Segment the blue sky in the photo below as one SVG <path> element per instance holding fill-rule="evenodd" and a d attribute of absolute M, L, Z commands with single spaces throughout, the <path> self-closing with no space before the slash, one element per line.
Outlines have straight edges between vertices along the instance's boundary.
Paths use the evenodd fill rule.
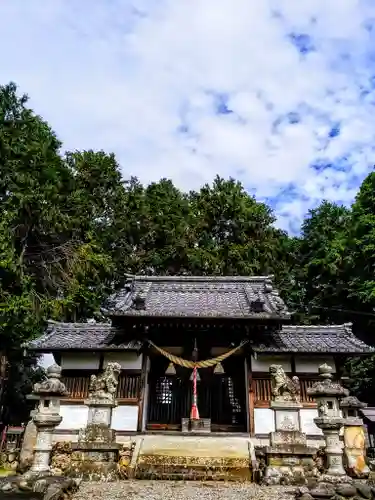
<path fill-rule="evenodd" d="M 125 176 L 137 175 L 144 183 L 168 176 L 182 189 L 196 188 L 218 175 L 237 178 L 260 199 L 269 201 L 276 210 L 279 226 L 295 232 L 307 210 L 324 199 L 350 204 L 360 183 L 375 163 L 375 0 L 133 0 L 1 0 L 0 9 L 2 28 L 1 83 L 16 81 L 21 91 L 29 93 L 33 108 L 50 122 L 67 149 L 102 149 L 115 152 Z"/>

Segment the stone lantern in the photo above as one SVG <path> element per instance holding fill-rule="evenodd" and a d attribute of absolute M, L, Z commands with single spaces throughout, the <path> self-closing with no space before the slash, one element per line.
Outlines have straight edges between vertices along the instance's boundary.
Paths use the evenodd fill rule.
<path fill-rule="evenodd" d="M 54 364 L 47 369 L 47 379 L 41 383 L 35 383 L 33 390 L 33 396 L 39 400 L 39 404 L 33 414 L 32 419 L 37 429 L 37 436 L 32 465 L 29 471 L 31 475 L 47 474 L 50 470 L 49 462 L 52 449 L 52 444 L 53 432 L 62 420 L 60 413 L 60 398 L 67 395 L 66 387 L 61 381 L 61 367 L 56 364 Z"/>
<path fill-rule="evenodd" d="M 342 410 L 343 417 L 345 420 L 345 425 L 363 425 L 363 421 L 359 413 L 359 409 L 360 410 L 367 407 L 367 404 L 359 401 L 357 397 L 353 396 L 347 396 L 340 401 L 340 407 Z"/>
<path fill-rule="evenodd" d="M 314 419 L 315 424 L 323 431 L 325 442 L 325 451 L 327 458 L 327 469 L 321 480 L 331 482 L 342 482 L 350 479 L 346 474 L 343 464 L 343 448 L 340 439 L 340 431 L 344 424 L 344 420 L 341 415 L 340 406 L 340 400 L 348 395 L 348 390 L 341 386 L 340 383 L 332 381 L 332 368 L 325 363 L 319 367 L 320 380 L 314 383 L 312 387 L 307 390 L 308 395 L 316 400 L 318 411 L 318 417 Z"/>

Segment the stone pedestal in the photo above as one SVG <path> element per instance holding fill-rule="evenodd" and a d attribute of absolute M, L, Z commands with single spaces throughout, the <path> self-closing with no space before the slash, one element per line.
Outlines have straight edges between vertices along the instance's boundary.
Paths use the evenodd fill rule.
<path fill-rule="evenodd" d="M 335 418 L 322 417 L 313 419 L 315 423 L 323 432 L 326 446 L 325 447 L 327 469 L 325 472 L 325 480 L 331 476 L 333 477 L 338 476 L 345 477 L 346 473 L 343 464 L 343 444 L 340 439 L 340 430 L 343 425 L 343 419 L 339 417 Z"/>
<path fill-rule="evenodd" d="M 119 459 L 119 451 L 121 448 L 121 444 L 100 442 L 79 442 L 72 444 L 72 451 L 69 475 L 71 477 L 86 480 L 97 480 L 116 481 L 118 478 L 117 471 L 117 467 Z"/>
<path fill-rule="evenodd" d="M 77 443 L 72 443 L 72 448 L 71 463 L 69 475 L 73 477 L 88 480 L 100 480 L 104 479 L 108 481 L 117 479 L 117 466 L 121 445 L 116 443 L 116 432 L 105 424 L 89 423 L 86 428 L 80 431 Z"/>
<path fill-rule="evenodd" d="M 299 412 L 302 405 L 295 401 L 282 401 L 279 400 L 271 402 L 271 408 L 273 408 L 275 416 L 275 432 L 270 433 L 270 446 L 266 447 L 265 451 L 266 457 L 266 468 L 263 482 L 268 485 L 277 484 L 304 484 L 308 477 L 312 477 L 316 475 L 315 464 L 313 458 L 316 450 L 307 446 L 307 442 L 306 435 L 300 429 L 300 421 Z"/>
<path fill-rule="evenodd" d="M 62 416 L 49 416 L 47 417 L 44 415 L 37 414 L 32 418 L 37 428 L 37 433 L 36 444 L 34 450 L 34 455 L 32 464 L 30 470 L 30 472 L 39 474 L 49 472 L 50 468 L 49 464 L 52 448 L 53 431 L 62 420 Z"/>
<path fill-rule="evenodd" d="M 271 401 L 271 407 L 274 411 L 275 419 L 275 427 L 276 431 L 300 431 L 300 410 L 302 406 L 299 402 L 285 401 Z"/>
<path fill-rule="evenodd" d="M 112 414 L 113 408 L 116 407 L 116 403 L 112 401 L 101 400 L 99 399 L 90 399 L 85 401 L 85 403 L 88 407 L 88 417 L 87 426 L 92 424 L 97 425 L 101 425 L 109 427 L 111 426 Z"/>

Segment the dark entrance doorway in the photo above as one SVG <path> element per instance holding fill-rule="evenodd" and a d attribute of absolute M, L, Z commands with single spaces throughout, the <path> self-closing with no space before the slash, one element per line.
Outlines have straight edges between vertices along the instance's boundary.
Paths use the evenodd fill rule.
<path fill-rule="evenodd" d="M 210 418 L 212 431 L 237 432 L 245 432 L 247 419 L 244 362 L 242 356 L 232 356 L 222 362 L 225 374 L 214 374 L 213 368 L 199 369 L 200 380 L 197 385 L 198 393 L 198 405 L 200 416 L 204 418 Z M 180 430 L 182 417 L 189 417 L 192 399 L 192 383 L 190 379 L 192 370 L 175 365 L 177 375 L 164 375 L 169 362 L 162 355 L 156 355 L 151 358 L 149 378 L 149 392 L 147 430 Z"/>

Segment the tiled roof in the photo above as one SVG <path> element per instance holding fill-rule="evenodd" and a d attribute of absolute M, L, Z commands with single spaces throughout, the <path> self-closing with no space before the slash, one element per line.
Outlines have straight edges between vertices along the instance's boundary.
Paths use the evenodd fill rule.
<path fill-rule="evenodd" d="M 323 353 L 359 354 L 374 353 L 375 349 L 367 345 L 353 335 L 350 323 L 342 325 L 318 326 L 284 326 L 281 330 L 270 333 L 262 333 L 257 337 L 250 340 L 250 346 L 254 352 L 267 354 L 278 353 L 310 353 L 314 354 Z M 27 346 L 30 350 L 45 352 L 64 350 L 139 350 L 143 343 L 139 341 L 122 341 L 122 330 L 105 323 L 62 323 L 50 322 L 45 334 L 39 338 L 30 342 Z"/>
<path fill-rule="evenodd" d="M 367 419 L 371 421 L 373 424 L 375 421 L 375 407 L 369 407 L 361 409 L 360 408 L 360 413 Z"/>
<path fill-rule="evenodd" d="M 115 336 L 121 332 L 116 328 L 111 326 L 111 324 L 101 323 L 72 323 L 52 322 L 51 320 L 48 324 L 45 334 L 27 344 L 27 349 L 43 352 L 62 350 L 137 350 L 141 347 L 142 343 L 138 341 L 122 342 L 116 339 L 121 339 L 121 335 Z"/>
<path fill-rule="evenodd" d="M 109 298 L 103 310 L 108 316 L 174 317 L 229 318 L 289 318 L 290 315 L 285 304 L 273 286 L 272 277 L 267 276 L 253 277 L 171 276 L 164 277 L 146 276 L 129 277 L 126 286 Z"/>
<path fill-rule="evenodd" d="M 351 323 L 340 325 L 314 326 L 303 326 L 283 325 L 282 329 L 276 332 L 263 334 L 253 342 L 252 348 L 254 352 L 265 353 L 274 353 L 278 352 L 293 353 L 331 353 L 354 354 L 363 354 L 375 352 L 374 348 L 367 345 L 356 337 L 353 333 Z"/>

